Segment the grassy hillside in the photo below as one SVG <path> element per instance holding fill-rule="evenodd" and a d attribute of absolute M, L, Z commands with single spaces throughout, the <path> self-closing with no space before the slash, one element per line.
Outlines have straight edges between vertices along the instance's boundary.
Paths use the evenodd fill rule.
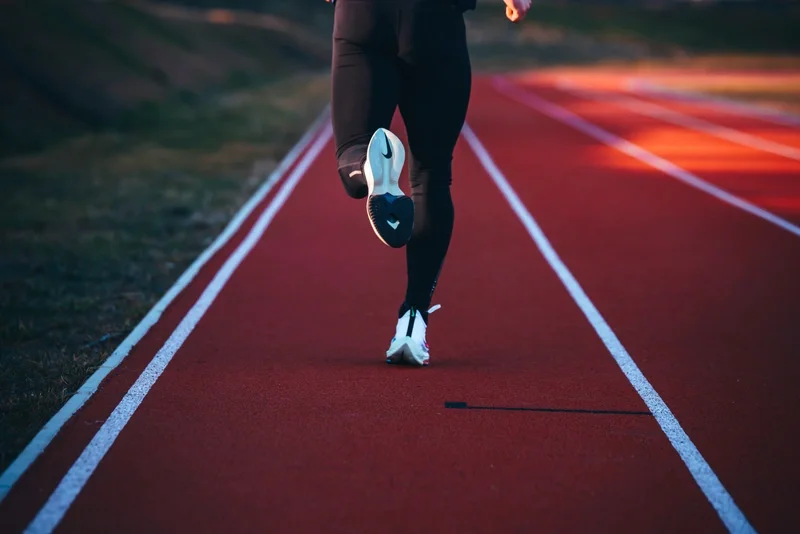
<path fill-rule="evenodd" d="M 556 2 L 545 0 L 533 3 L 530 16 L 539 23 L 554 28 L 570 29 L 588 35 L 650 44 L 690 53 L 774 53 L 791 54 L 800 52 L 800 1 L 776 2 L 665 2 L 661 7 L 654 1 L 652 7 L 641 5 L 627 5 L 614 2 Z"/>
<path fill-rule="evenodd" d="M 291 73 L 323 69 L 328 63 L 328 40 L 308 41 L 296 39 L 291 31 L 271 31 L 253 27 L 216 24 L 159 17 L 134 4 L 122 2 L 94 2 L 83 0 L 11 0 L 0 4 L 0 97 L 2 102 L 0 155 L 39 148 L 72 132 L 113 128 L 122 130 L 153 125 L 158 119 L 158 105 L 166 100 L 191 102 L 218 88 L 240 87 L 280 79 Z"/>

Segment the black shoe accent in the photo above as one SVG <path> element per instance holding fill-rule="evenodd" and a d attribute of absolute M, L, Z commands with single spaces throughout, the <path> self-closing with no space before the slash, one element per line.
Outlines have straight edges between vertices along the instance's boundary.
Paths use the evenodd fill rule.
<path fill-rule="evenodd" d="M 396 196 L 389 194 L 371 196 L 368 201 L 368 212 L 371 224 L 376 232 L 387 245 L 393 248 L 400 248 L 406 245 L 412 234 L 414 219 L 414 207 L 413 200 L 407 196 Z"/>
<path fill-rule="evenodd" d="M 426 310 L 424 311 L 418 308 L 413 307 L 404 301 L 398 311 L 398 319 L 402 317 L 407 312 L 414 309 L 416 310 L 416 315 L 422 318 L 426 325 L 428 325 L 428 320 L 429 314 Z"/>
<path fill-rule="evenodd" d="M 414 323 L 416 318 L 417 312 L 416 308 L 411 308 L 410 313 L 410 317 L 407 329 L 406 336 L 409 337 L 412 335 Z"/>
<path fill-rule="evenodd" d="M 393 158 L 392 157 L 392 152 L 391 145 L 389 141 L 388 137 L 384 132 L 384 139 L 386 148 L 386 152 L 384 153 L 383 154 L 384 158 L 389 159 Z"/>

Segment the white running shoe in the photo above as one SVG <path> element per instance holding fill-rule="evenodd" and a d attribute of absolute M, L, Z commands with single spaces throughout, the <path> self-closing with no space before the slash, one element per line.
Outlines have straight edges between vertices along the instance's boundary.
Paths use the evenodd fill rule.
<path fill-rule="evenodd" d="M 386 354 L 386 362 L 391 364 L 404 363 L 419 366 L 428 366 L 430 359 L 429 346 L 426 339 L 427 325 L 416 309 L 412 308 L 405 313 L 398 321 L 395 335 Z M 429 315 L 442 306 L 436 305 L 427 310 Z"/>
<path fill-rule="evenodd" d="M 364 166 L 364 175 L 368 186 L 367 211 L 371 225 L 375 233 L 384 244 L 394 248 L 400 248 L 406 245 L 411 236 L 414 219 L 414 201 L 399 188 L 399 180 L 405 161 L 405 150 L 399 138 L 387 129 L 379 128 L 372 136 L 367 149 L 367 157 Z"/>

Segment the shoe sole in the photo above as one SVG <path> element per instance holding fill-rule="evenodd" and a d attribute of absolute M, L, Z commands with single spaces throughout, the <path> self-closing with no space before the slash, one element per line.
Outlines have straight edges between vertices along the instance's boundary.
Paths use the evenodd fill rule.
<path fill-rule="evenodd" d="M 416 344 L 409 336 L 395 341 L 387 352 L 386 362 L 389 364 L 406 364 L 414 366 L 428 366 L 430 361 L 429 356 L 421 352 L 416 349 Z"/>
<path fill-rule="evenodd" d="M 367 213 L 372 228 L 377 237 L 386 245 L 392 248 L 401 248 L 407 244 L 413 231 L 414 208 L 413 200 L 406 196 L 399 197 L 389 194 L 370 195 L 367 202 Z"/>
<path fill-rule="evenodd" d="M 399 185 L 399 179 L 405 160 L 405 150 L 399 139 L 386 129 L 380 128 L 373 134 L 367 149 L 367 165 L 370 169 L 365 174 L 368 187 L 368 199 L 366 205 L 367 214 L 374 233 L 385 244 L 393 248 L 400 248 L 406 245 L 413 231 L 414 211 L 413 200 L 404 194 Z"/>

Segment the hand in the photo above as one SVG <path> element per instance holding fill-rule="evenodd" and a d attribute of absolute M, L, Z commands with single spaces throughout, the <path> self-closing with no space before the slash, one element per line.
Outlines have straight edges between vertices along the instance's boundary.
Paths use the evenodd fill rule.
<path fill-rule="evenodd" d="M 517 22 L 521 20 L 526 16 L 531 4 L 531 0 L 504 0 L 506 7 L 506 17 L 512 22 Z"/>

